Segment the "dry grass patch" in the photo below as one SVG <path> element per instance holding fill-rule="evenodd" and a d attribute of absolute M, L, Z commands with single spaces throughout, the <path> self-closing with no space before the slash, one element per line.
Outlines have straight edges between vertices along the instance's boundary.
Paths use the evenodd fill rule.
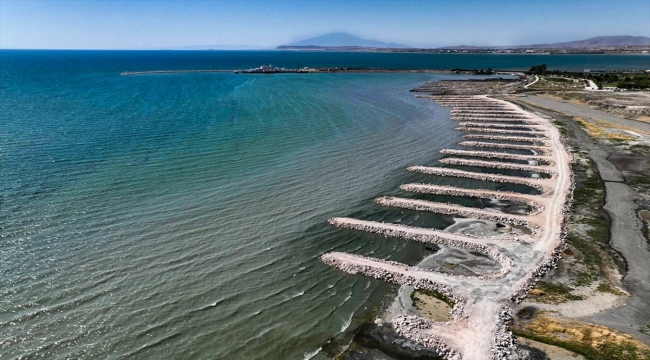
<path fill-rule="evenodd" d="M 617 126 L 603 125 L 603 123 L 597 124 L 585 120 L 581 118 L 576 118 L 579 124 L 586 128 L 590 136 L 597 138 L 601 138 L 609 140 L 618 141 L 632 141 L 638 139 L 635 137 L 630 135 L 607 131 L 606 128 L 617 128 L 622 129 L 622 127 Z"/>
<path fill-rule="evenodd" d="M 578 295 L 571 293 L 574 289 L 566 285 L 540 281 L 535 288 L 531 290 L 529 294 L 531 295 L 530 299 L 540 303 L 553 304 L 557 304 L 572 301 L 584 300 L 586 298 L 582 295 Z"/>
<path fill-rule="evenodd" d="M 411 297 L 414 306 L 420 313 L 422 317 L 433 320 L 443 322 L 451 321 L 452 319 L 450 313 L 453 307 L 453 302 L 442 294 L 434 291 L 429 291 L 417 290 L 412 292 Z"/>
<path fill-rule="evenodd" d="M 608 359 L 612 360 L 619 359 L 627 360 L 650 359 L 650 348 L 631 336 L 603 326 L 586 323 L 574 320 L 562 320 L 542 315 L 530 322 L 513 326 L 512 330 L 516 335 L 564 348 L 584 356 L 586 359 L 603 360 Z"/>

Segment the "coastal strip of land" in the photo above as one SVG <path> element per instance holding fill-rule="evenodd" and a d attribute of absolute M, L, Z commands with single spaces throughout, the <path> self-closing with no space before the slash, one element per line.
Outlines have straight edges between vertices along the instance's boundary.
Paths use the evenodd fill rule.
<path fill-rule="evenodd" d="M 454 156 L 440 161 L 445 167 L 412 166 L 409 170 L 435 176 L 464 177 L 483 181 L 521 184 L 540 190 L 538 195 L 520 194 L 490 190 L 443 188 L 425 184 L 408 184 L 403 186 L 403 190 L 492 199 L 519 199 L 536 206 L 528 215 L 515 215 L 446 203 L 439 203 L 422 200 L 392 197 L 383 197 L 376 200 L 380 205 L 491 221 L 512 227 L 519 226 L 526 228 L 530 235 L 515 232 L 491 236 L 473 236 L 461 234 L 446 234 L 435 230 L 380 223 L 364 222 L 353 219 L 332 219 L 330 223 L 339 227 L 376 233 L 386 236 L 419 241 L 482 252 L 500 264 L 498 271 L 480 276 L 453 275 L 382 260 L 341 253 L 327 253 L 321 257 L 324 262 L 350 274 L 359 274 L 442 294 L 454 303 L 450 321 L 440 322 L 412 315 L 395 316 L 391 320 L 392 325 L 401 336 L 424 346 L 436 348 L 439 353 L 450 359 L 502 359 L 513 355 L 517 349 L 516 342 L 507 325 L 513 310 L 540 278 L 553 267 L 563 249 L 563 225 L 572 186 L 569 156 L 560 140 L 560 133 L 549 121 L 526 112 L 507 102 L 480 95 L 428 95 L 441 105 L 453 108 L 452 119 L 459 122 L 513 124 L 519 126 L 516 131 L 527 131 L 528 136 L 513 136 L 476 134 L 473 129 L 503 131 L 504 127 L 459 127 L 459 131 L 469 132 L 466 137 L 491 141 L 490 146 L 499 149 L 508 149 L 520 142 L 532 142 L 531 146 L 524 146 L 531 157 L 544 156 L 534 164 L 527 165 L 510 162 L 509 156 L 522 156 L 504 151 L 502 157 L 491 152 L 454 149 L 442 150 Z M 469 168 L 519 171 L 523 174 L 519 176 L 454 169 L 453 165 Z M 492 161 L 467 159 L 462 157 L 480 158 L 484 156 Z"/>
<path fill-rule="evenodd" d="M 355 219 L 330 222 L 337 227 L 375 233 L 386 237 L 423 242 L 427 250 L 439 248 L 415 266 L 401 268 L 397 273 L 387 272 L 380 259 L 355 265 L 355 257 L 323 255 L 323 261 L 346 272 L 361 274 L 400 284 L 397 295 L 392 303 L 364 333 L 363 338 L 375 338 L 375 347 L 384 340 L 396 345 L 408 338 L 411 357 L 414 344 L 420 344 L 417 355 L 431 354 L 427 351 L 434 348 L 446 358 L 540 358 L 560 356 L 581 359 L 650 359 L 650 278 L 647 269 L 650 257 L 650 135 L 647 130 L 647 91 L 599 92 L 579 89 L 580 80 L 572 80 L 562 93 L 539 93 L 540 84 L 547 87 L 556 78 L 537 75 L 538 81 L 531 86 L 523 87 L 526 82 L 472 81 L 443 80 L 421 85 L 415 97 L 431 99 L 452 109 L 450 113 L 467 139 L 457 144 L 462 147 L 442 150 L 441 166 L 412 166 L 407 170 L 438 178 L 434 183 L 406 183 L 399 188 L 413 195 L 381 197 L 376 201 L 383 206 L 410 211 L 433 211 L 455 222 L 443 231 L 388 223 L 357 223 Z M 559 174 L 554 172 L 558 162 L 552 128 L 561 134 L 562 144 L 572 160 L 562 159 L 573 175 L 573 202 L 565 202 L 561 243 L 551 255 L 552 260 L 520 281 L 536 285 L 519 292 L 500 308 L 486 304 L 478 318 L 471 308 L 486 301 L 484 294 L 520 270 L 520 261 L 533 251 L 541 251 L 537 238 L 542 235 L 533 220 L 549 208 L 544 199 L 555 196 Z M 453 177 L 529 187 L 538 190 L 534 194 L 457 187 L 457 181 L 443 181 Z M 476 199 L 491 204 L 489 213 L 458 205 L 417 199 L 418 193 L 448 200 L 450 196 Z M 483 327 L 489 315 L 500 311 L 505 326 Z M 467 328 L 493 331 L 491 343 Z M 503 99 L 522 108 L 502 106 L 496 99 Z M 446 276 L 419 276 L 442 271 Z M 470 254 L 478 252 L 487 255 L 482 260 Z M 475 347 L 467 351 L 462 347 L 470 343 Z M 488 342 L 493 346 L 489 355 L 486 351 Z M 479 102 L 487 94 L 494 98 Z M 515 216 L 498 217 L 500 212 Z M 399 330 L 396 338 L 390 329 Z M 521 233 L 522 226 L 531 233 Z"/>
<path fill-rule="evenodd" d="M 650 262 L 650 244 L 644 233 L 643 221 L 638 215 L 639 209 L 647 200 L 650 187 L 643 185 L 650 169 L 643 166 L 644 160 L 642 151 L 649 148 L 642 146 L 644 135 L 650 128 L 648 123 L 619 117 L 580 105 L 568 102 L 562 102 L 546 96 L 530 96 L 513 100 L 539 113 L 559 119 L 573 135 L 575 143 L 593 163 L 603 184 L 604 198 L 603 210 L 607 212 L 611 220 L 609 244 L 625 258 L 625 275 L 621 284 L 630 296 L 624 303 L 612 309 L 584 315 L 582 319 L 589 322 L 604 325 L 632 335 L 649 346 L 650 344 L 650 273 L 648 269 Z M 638 140 L 627 142 L 640 143 L 634 147 L 608 137 L 607 126 L 618 132 L 618 126 L 624 126 L 627 134 L 636 134 Z M 599 132 L 596 137 L 576 119 L 585 119 L 599 124 Z M 631 167 L 616 159 L 621 159 L 642 165 Z"/>
<path fill-rule="evenodd" d="M 227 69 L 180 69 L 158 70 L 136 71 L 125 71 L 119 74 L 125 76 L 147 75 L 168 74 L 201 73 L 225 73 L 248 74 L 312 74 L 335 73 L 434 73 L 457 74 L 476 74 L 477 70 L 469 69 L 412 69 L 406 68 L 400 69 L 378 68 L 355 68 L 351 67 L 343 68 L 338 68 L 316 68 L 294 69 L 277 68 Z M 493 75 L 522 76 L 522 72 L 515 70 L 511 71 L 507 70 L 503 70 L 488 73 L 484 75 Z M 504 81 L 514 81 L 517 79 L 498 79 Z M 414 91 L 420 91 L 415 88 Z"/>

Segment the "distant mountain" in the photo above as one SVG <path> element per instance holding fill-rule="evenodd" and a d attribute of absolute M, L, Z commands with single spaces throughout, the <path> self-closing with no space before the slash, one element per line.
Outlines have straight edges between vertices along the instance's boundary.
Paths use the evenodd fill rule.
<path fill-rule="evenodd" d="M 650 38 L 643 36 L 599 36 L 583 40 L 564 42 L 559 43 L 541 44 L 528 45 L 524 47 L 552 48 L 595 48 L 612 47 L 641 46 L 650 46 Z"/>
<path fill-rule="evenodd" d="M 361 47 L 384 48 L 410 48 L 407 45 L 395 43 L 387 43 L 379 41 L 363 39 L 343 32 L 341 33 L 330 33 L 304 40 L 281 46 L 278 48 L 305 47 Z"/>
<path fill-rule="evenodd" d="M 442 47 L 438 49 L 457 49 L 461 50 L 482 49 L 501 49 L 508 48 L 512 49 L 521 48 L 537 48 L 560 49 L 598 48 L 621 48 L 629 46 L 650 46 L 650 37 L 640 36 L 600 36 L 581 40 L 556 43 L 550 43 L 523 45 L 499 46 L 471 46 L 463 45 Z"/>

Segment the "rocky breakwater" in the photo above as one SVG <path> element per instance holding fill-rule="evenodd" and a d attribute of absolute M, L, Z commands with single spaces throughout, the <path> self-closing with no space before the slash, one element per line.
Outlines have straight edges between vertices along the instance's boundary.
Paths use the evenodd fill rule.
<path fill-rule="evenodd" d="M 469 147 L 495 148 L 498 149 L 505 149 L 522 150 L 533 151 L 538 154 L 549 155 L 548 147 L 544 147 L 528 145 L 522 145 L 502 143 L 487 142 L 471 141 L 464 141 L 457 144 L 459 145 Z"/>
<path fill-rule="evenodd" d="M 474 95 L 478 95 L 496 91 L 505 87 L 515 85 L 519 80 L 515 79 L 489 78 L 487 79 L 465 80 L 441 80 L 428 83 L 410 91 L 417 92 L 424 92 L 436 94 L 454 96 L 454 94 Z"/>
<path fill-rule="evenodd" d="M 506 191 L 497 191 L 477 189 L 468 189 L 449 186 L 422 184 L 405 184 L 400 186 L 401 189 L 408 192 L 439 195 L 447 195 L 463 197 L 478 198 L 484 198 L 496 200 L 520 202 L 527 204 L 533 209 L 529 214 L 534 214 L 543 211 L 543 206 L 535 200 L 536 196 Z"/>
<path fill-rule="evenodd" d="M 468 128 L 472 127 L 483 128 L 506 129 L 541 129 L 540 125 L 526 124 L 528 125 L 510 124 L 495 123 L 483 122 L 460 122 L 458 126 Z"/>
<path fill-rule="evenodd" d="M 475 127 L 461 127 L 463 126 L 455 128 L 455 130 L 460 131 L 467 131 L 482 132 L 491 133 L 504 134 L 527 135 L 532 136 L 542 134 L 544 133 L 540 131 L 528 130 L 529 131 L 523 130 L 515 130 L 499 128 Z"/>
<path fill-rule="evenodd" d="M 473 151 L 462 150 L 456 149 L 444 149 L 440 152 L 445 155 L 472 156 L 490 159 L 508 159 L 513 160 L 536 161 L 543 161 L 548 163 L 552 162 L 552 157 L 548 156 L 530 155 L 513 154 L 501 152 Z"/>
<path fill-rule="evenodd" d="M 571 191 L 570 158 L 562 145 L 559 132 L 546 120 L 525 112 L 512 104 L 483 96 L 462 96 L 450 94 L 429 97 L 445 106 L 452 107 L 454 118 L 465 123 L 481 123 L 485 126 L 461 126 L 460 131 L 471 132 L 465 137 L 475 139 L 487 139 L 493 142 L 463 141 L 460 145 L 470 147 L 490 147 L 500 151 L 476 151 L 457 149 L 443 149 L 443 154 L 456 156 L 440 160 L 445 167 L 412 166 L 407 170 L 435 176 L 468 178 L 483 181 L 526 185 L 540 190 L 539 196 L 505 191 L 473 189 L 427 184 L 404 184 L 401 189 L 409 192 L 525 202 L 534 207 L 528 215 L 512 215 L 493 210 L 474 208 L 453 204 L 395 197 L 382 197 L 376 201 L 385 206 L 411 209 L 415 211 L 430 211 L 470 218 L 485 219 L 528 227 L 532 234 L 509 233 L 489 236 L 474 236 L 448 233 L 440 230 L 344 218 L 334 218 L 329 222 L 337 227 L 379 234 L 387 237 L 433 243 L 485 253 L 501 265 L 501 269 L 493 273 L 479 276 L 459 276 L 383 260 L 344 253 L 328 253 L 321 256 L 324 262 L 349 274 L 359 274 L 390 282 L 438 291 L 456 302 L 450 322 L 438 322 L 411 316 L 397 316 L 391 324 L 399 334 L 422 345 L 433 347 L 449 359 L 481 360 L 515 358 L 516 341 L 507 327 L 512 309 L 541 277 L 554 267 L 563 249 L 563 226 Z M 475 129 L 502 130 L 513 123 L 518 131 L 529 131 L 532 137 L 471 134 Z M 512 176 L 457 169 L 453 166 L 515 170 L 530 174 L 519 176 Z M 546 165 L 525 165 L 505 160 L 534 160 Z M 496 159 L 500 161 L 487 161 L 461 158 L 463 157 Z M 512 154 L 510 150 L 526 150 L 531 154 Z M 535 177 L 534 174 L 549 174 L 546 178 Z M 530 142 L 530 145 L 513 144 L 512 142 Z"/>
<path fill-rule="evenodd" d="M 528 217 L 524 216 L 507 214 L 491 209 L 480 209 L 471 207 L 467 207 L 450 203 L 443 203 L 421 200 L 392 197 L 382 197 L 375 200 L 382 205 L 414 210 L 419 211 L 424 211 L 433 212 L 446 215 L 453 215 L 468 218 L 478 218 L 493 221 L 499 223 L 508 223 L 528 227 L 533 231 L 538 230 L 528 222 Z"/>
<path fill-rule="evenodd" d="M 476 134 L 468 134 L 463 136 L 464 138 L 471 139 L 493 140 L 500 141 L 509 142 L 507 141 L 514 142 L 529 142 L 537 144 L 546 144 L 545 139 L 536 137 L 509 136 L 494 135 Z"/>
<path fill-rule="evenodd" d="M 441 163 L 451 165 L 476 167 L 511 170 L 547 174 L 553 176 L 555 175 L 555 171 L 547 166 L 535 166 L 512 163 L 508 162 L 488 161 L 454 158 L 450 157 L 439 160 Z"/>

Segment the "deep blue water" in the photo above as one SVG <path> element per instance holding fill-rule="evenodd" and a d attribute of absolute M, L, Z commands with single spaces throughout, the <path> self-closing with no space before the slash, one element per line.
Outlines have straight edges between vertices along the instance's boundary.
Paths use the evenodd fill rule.
<path fill-rule="evenodd" d="M 445 109 L 428 100 L 414 98 L 407 90 L 427 81 L 461 76 L 425 74 L 336 74 L 245 76 L 226 73 L 119 77 L 121 71 L 190 68 L 245 68 L 261 64 L 318 66 L 429 67 L 528 67 L 541 59 L 533 56 L 415 55 L 387 54 L 270 52 L 154 52 L 0 51 L 0 331 L 0 358 L 125 358 L 300 359 L 312 354 L 325 359 L 344 349 L 345 337 L 381 299 L 389 287 L 368 278 L 343 276 L 319 262 L 318 255 L 330 250 L 345 251 L 412 263 L 421 258 L 421 245 L 333 229 L 326 222 L 332 216 L 355 216 L 442 228 L 448 224 L 439 217 L 381 208 L 371 201 L 375 196 L 399 193 L 396 185 L 409 181 L 433 181 L 405 171 L 408 165 L 436 163 L 441 148 L 449 147 L 461 139 Z M 622 67 L 634 67 L 642 57 L 593 56 L 563 57 L 543 56 L 547 64 L 564 59 L 569 66 L 599 68 L 612 61 Z"/>
<path fill-rule="evenodd" d="M 37 73 L 49 69 L 54 66 L 69 75 L 71 72 L 88 76 L 95 73 L 133 71 L 186 69 L 244 69 L 269 64 L 281 67 L 294 68 L 298 65 L 312 67 L 366 67 L 396 69 L 485 69 L 490 67 L 494 69 L 525 70 L 533 65 L 546 64 L 551 69 L 573 70 L 594 69 L 639 70 L 650 69 L 650 55 L 549 55 L 527 54 L 420 54 L 386 53 L 330 52 L 271 51 L 53 51 L 31 50 L 0 50 L 2 59 L 28 67 Z"/>

